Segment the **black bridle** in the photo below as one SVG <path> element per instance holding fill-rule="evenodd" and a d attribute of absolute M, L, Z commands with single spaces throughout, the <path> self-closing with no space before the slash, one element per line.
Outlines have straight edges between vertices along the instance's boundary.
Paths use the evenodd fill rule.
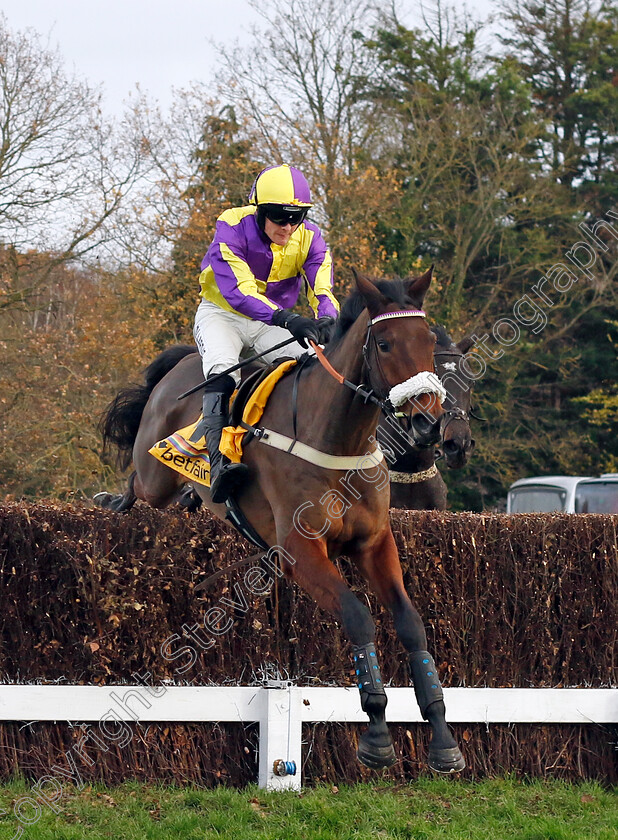
<path fill-rule="evenodd" d="M 442 420 L 442 435 L 443 437 L 450 423 L 456 420 L 460 420 L 469 424 L 471 413 L 454 404 L 452 407 L 447 407 L 443 409 Z M 434 352 L 434 358 L 448 357 L 459 359 L 463 357 L 462 353 L 446 350 Z M 447 390 L 447 399 L 452 400 L 450 396 Z"/>
<path fill-rule="evenodd" d="M 379 356 L 377 341 L 372 329 L 373 324 L 371 318 L 368 323 L 365 339 L 362 350 L 363 364 L 363 372 L 362 377 L 364 381 L 366 372 L 367 378 L 367 384 L 371 387 L 371 379 L 373 367 L 370 361 L 370 347 L 373 347 L 375 361 L 378 371 L 379 376 L 386 388 L 386 394 L 390 393 L 391 387 L 383 371 Z M 383 398 L 380 402 L 380 408 L 386 415 L 395 416 L 395 409 L 387 398 Z M 369 393 L 375 393 L 373 387 Z"/>
<path fill-rule="evenodd" d="M 361 383 L 357 384 L 352 383 L 336 371 L 328 361 L 321 350 L 315 342 L 309 341 L 316 353 L 317 358 L 324 368 L 342 384 L 354 391 L 365 403 L 372 403 L 379 407 L 384 415 L 398 421 L 399 415 L 387 396 L 379 396 L 381 390 L 376 387 L 372 387 L 371 379 L 373 368 L 370 359 L 370 349 L 373 345 L 375 361 L 381 380 L 386 389 L 386 394 L 390 393 L 393 386 L 388 382 L 380 363 L 377 342 L 372 328 L 378 321 L 403 317 L 425 317 L 425 312 L 416 309 L 387 313 L 369 319 L 362 351 L 363 365 L 363 372 L 361 376 Z M 365 374 L 367 374 L 367 382 L 365 382 Z"/>

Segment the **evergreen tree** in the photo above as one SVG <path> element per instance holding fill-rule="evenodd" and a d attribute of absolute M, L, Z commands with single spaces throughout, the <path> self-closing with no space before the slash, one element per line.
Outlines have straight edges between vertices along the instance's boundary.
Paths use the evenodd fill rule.
<path fill-rule="evenodd" d="M 612 207 L 616 197 L 616 167 L 618 151 L 618 7 L 612 2 L 591 3 L 587 0 L 517 0 L 503 5 L 503 11 L 509 30 L 500 40 L 532 89 L 536 108 L 549 122 L 549 130 L 544 150 L 546 159 L 555 180 L 575 190 L 585 200 L 588 210 L 597 215 Z"/>
<path fill-rule="evenodd" d="M 480 373 L 473 402 L 490 422 L 476 433 L 478 446 L 466 474 L 447 474 L 452 504 L 480 509 L 500 503 L 510 482 L 525 475 L 554 472 L 596 474 L 613 460 L 599 448 L 609 438 L 602 425 L 591 435 L 586 413 L 595 410 L 600 425 L 607 415 L 597 407 L 612 402 L 606 373 L 616 352 L 609 337 L 616 310 L 612 289 L 615 272 L 615 251 L 598 249 L 594 274 L 578 271 L 565 255 L 583 235 L 577 223 L 597 217 L 582 212 L 577 202 L 578 182 L 566 176 L 564 130 L 556 131 L 557 114 L 540 107 L 538 82 L 514 52 L 491 58 L 478 53 L 479 26 L 457 19 L 449 9 L 438 4 L 435 16 L 421 29 L 407 30 L 392 16 L 368 44 L 380 54 L 382 71 L 372 93 L 396 128 L 383 160 L 400 176 L 402 198 L 395 214 L 381 220 L 382 243 L 396 272 L 404 274 L 419 261 L 437 263 L 437 282 L 427 308 L 458 339 L 465 333 L 487 338 L 485 358 L 479 344 L 471 360 Z M 566 294 L 552 290 L 545 300 L 532 290 L 560 262 L 573 271 L 574 278 Z M 598 20 L 581 35 L 591 47 L 600 37 Z M 504 348 L 493 335 L 501 330 L 512 333 L 512 344 Z M 581 160 L 591 153 L 591 132 L 587 134 Z M 555 164 L 548 138 L 559 137 Z M 547 101 L 559 101 L 561 88 L 551 95 L 547 81 Z M 607 112 L 597 109 L 598 125 Z M 586 173 L 583 162 L 578 171 L 580 179 Z"/>

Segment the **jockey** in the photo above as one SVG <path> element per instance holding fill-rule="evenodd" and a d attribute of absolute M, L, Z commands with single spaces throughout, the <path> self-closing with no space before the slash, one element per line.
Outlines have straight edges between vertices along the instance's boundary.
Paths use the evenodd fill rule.
<path fill-rule="evenodd" d="M 308 339 L 320 344 L 327 341 L 339 307 L 332 291 L 333 283 L 331 255 L 318 227 L 305 219 L 312 204 L 309 185 L 300 171 L 287 165 L 267 167 L 258 176 L 249 195 L 249 206 L 225 210 L 217 220 L 215 236 L 202 262 L 200 279 L 201 299 L 195 318 L 194 337 L 201 356 L 205 380 L 237 364 L 243 349 L 252 349 L 260 353 L 285 340 L 288 331 L 297 340 L 286 347 L 284 354 L 297 357 L 308 350 Z M 231 463 L 218 451 L 222 430 L 228 423 L 229 398 L 241 376 L 237 371 L 205 384 L 203 403 L 203 421 L 196 431 L 198 437 L 205 436 L 210 459 L 211 479 L 211 497 L 214 502 L 224 502 L 247 477 L 247 465 Z M 298 300 L 303 282 L 315 318 L 307 318 L 292 311 Z M 263 357 L 270 362 L 281 355 L 281 350 Z"/>

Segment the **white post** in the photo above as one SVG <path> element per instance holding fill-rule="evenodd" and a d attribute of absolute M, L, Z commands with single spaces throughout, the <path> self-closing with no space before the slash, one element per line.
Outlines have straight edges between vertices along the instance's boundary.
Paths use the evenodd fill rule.
<path fill-rule="evenodd" d="M 302 691 L 287 681 L 270 681 L 261 691 L 261 703 L 259 758 L 259 787 L 271 790 L 301 790 Z M 296 762 L 296 775 L 279 776 L 274 773 L 274 766 L 277 761 Z"/>

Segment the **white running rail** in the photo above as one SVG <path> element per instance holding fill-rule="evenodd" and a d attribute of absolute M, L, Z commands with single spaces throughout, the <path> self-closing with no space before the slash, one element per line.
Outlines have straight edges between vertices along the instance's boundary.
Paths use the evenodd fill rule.
<path fill-rule="evenodd" d="M 0 721 L 45 721 L 98 722 L 103 736 L 109 738 L 112 724 L 120 722 L 259 722 L 259 786 L 269 789 L 300 789 L 302 784 L 302 724 L 309 722 L 334 722 L 367 723 L 367 718 L 361 709 L 358 689 L 339 687 L 299 687 L 288 681 L 271 681 L 263 686 L 204 686 L 140 685 L 136 686 L 20 685 L 0 685 Z M 444 692 L 448 723 L 478 723 L 599 724 L 618 723 L 618 688 L 597 689 L 505 688 L 445 688 Z M 389 723 L 412 723 L 422 721 L 412 688 L 387 688 L 388 702 L 386 716 Z M 296 762 L 296 775 L 276 776 L 272 766 L 279 760 Z"/>

